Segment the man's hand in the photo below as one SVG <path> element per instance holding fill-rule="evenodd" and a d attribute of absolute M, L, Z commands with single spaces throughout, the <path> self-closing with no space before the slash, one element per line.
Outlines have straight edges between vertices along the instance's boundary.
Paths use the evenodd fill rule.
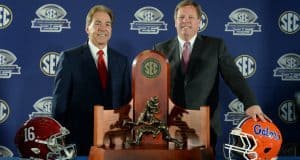
<path fill-rule="evenodd" d="M 245 113 L 247 114 L 245 115 L 251 116 L 254 121 L 258 121 L 257 120 L 258 117 L 261 121 L 266 122 L 266 120 L 270 121 L 271 123 L 272 121 L 268 116 L 264 114 L 260 106 L 258 105 L 253 105 L 251 106 L 250 107 L 246 109 Z"/>

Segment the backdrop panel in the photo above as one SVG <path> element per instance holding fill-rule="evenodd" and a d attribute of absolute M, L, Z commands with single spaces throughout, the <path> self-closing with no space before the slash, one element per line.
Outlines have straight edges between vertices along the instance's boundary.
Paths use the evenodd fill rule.
<path fill-rule="evenodd" d="M 58 0 L 46 0 L 40 1 L 28 0 L 24 1 L 12 0 L 1 0 L 0 5 L 0 157 L 18 155 L 13 141 L 16 131 L 26 119 L 33 114 L 42 113 L 50 113 L 53 85 L 59 55 L 61 51 L 81 44 L 86 42 L 87 38 L 85 31 L 85 17 L 89 8 L 96 4 L 103 4 L 108 6 L 114 11 L 116 19 L 113 25 L 113 33 L 110 45 L 124 54 L 132 61 L 137 54 L 147 49 L 151 49 L 155 43 L 174 37 L 176 33 L 173 17 L 174 9 L 179 0 L 168 1 L 154 0 L 133 0 L 129 1 L 109 0 L 62 1 Z M 236 59 L 236 63 L 256 94 L 259 102 L 266 112 L 282 131 L 284 143 L 282 154 L 292 154 L 296 145 L 300 144 L 298 113 L 296 112 L 295 93 L 300 91 L 300 50 L 299 21 L 300 1 L 290 0 L 281 1 L 263 0 L 248 0 L 244 1 L 236 0 L 215 0 L 211 1 L 197 0 L 202 6 L 204 13 L 202 25 L 203 27 L 199 29 L 202 34 L 219 37 L 224 39 L 230 52 Z M 228 132 L 237 122 L 243 106 L 222 82 L 220 86 L 220 103 L 222 110 L 220 117 L 222 124 L 223 133 L 217 147 L 218 157 L 222 154 L 221 145 L 228 140 Z M 143 16 L 135 18 L 135 13 Z M 154 17 L 159 19 L 155 22 Z"/>

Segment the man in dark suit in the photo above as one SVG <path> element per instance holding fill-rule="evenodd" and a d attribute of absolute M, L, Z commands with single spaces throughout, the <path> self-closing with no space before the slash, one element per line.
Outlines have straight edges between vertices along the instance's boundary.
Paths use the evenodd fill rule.
<path fill-rule="evenodd" d="M 198 35 L 198 31 L 201 20 L 201 6 L 190 0 L 184 0 L 176 5 L 174 16 L 175 24 L 178 36 L 168 41 L 159 43 L 154 46 L 154 49 L 160 51 L 165 54 L 169 61 L 171 70 L 171 98 L 176 105 L 185 107 L 188 109 L 198 109 L 202 107 L 208 106 L 210 107 L 211 115 L 218 115 L 214 113 L 220 109 L 217 109 L 218 103 L 218 91 L 219 75 L 221 75 L 226 83 L 237 96 L 245 105 L 245 114 L 251 116 L 255 120 L 258 118 L 264 121 L 269 118 L 262 112 L 261 107 L 257 103 L 256 98 L 236 66 L 233 59 L 228 52 L 222 40 L 221 39 L 200 35 Z M 216 143 L 216 134 L 220 133 L 220 130 L 216 131 L 217 126 L 220 122 L 212 123 L 215 131 L 211 132 L 211 142 L 214 146 Z M 217 117 L 212 117 L 213 119 Z"/>
<path fill-rule="evenodd" d="M 108 46 L 108 42 L 111 38 L 113 18 L 113 14 L 111 10 L 105 6 L 101 5 L 97 5 L 92 8 L 89 11 L 86 18 L 86 27 L 85 29 L 88 35 L 88 42 L 78 47 L 62 52 L 59 62 L 53 95 L 53 101 L 52 105 L 53 115 L 59 122 L 71 132 L 69 142 L 71 143 L 75 143 L 77 147 L 78 155 L 88 155 L 93 139 L 93 105 L 102 105 L 106 109 L 111 109 L 130 103 L 131 95 L 130 65 L 126 57 L 116 51 Z"/>

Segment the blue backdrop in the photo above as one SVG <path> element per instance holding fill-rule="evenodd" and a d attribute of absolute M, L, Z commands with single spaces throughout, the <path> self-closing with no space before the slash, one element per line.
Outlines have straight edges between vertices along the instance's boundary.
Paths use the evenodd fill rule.
<path fill-rule="evenodd" d="M 135 56 L 144 50 L 152 48 L 153 44 L 174 37 L 176 33 L 173 17 L 174 9 L 179 0 L 168 1 L 154 0 L 132 0 L 128 1 L 112 0 L 94 0 L 76 1 L 46 0 L 40 1 L 28 0 L 24 1 L 12 0 L 0 0 L 0 157 L 18 155 L 13 141 L 16 131 L 29 116 L 36 113 L 49 113 L 51 109 L 51 96 L 53 88 L 53 84 L 58 58 L 60 51 L 85 43 L 87 39 L 85 31 L 85 17 L 89 8 L 96 4 L 103 4 L 109 6 L 114 12 L 116 18 L 113 27 L 113 33 L 110 45 L 124 54 L 132 61 Z M 295 101 L 295 93 L 300 91 L 300 38 L 299 33 L 300 25 L 299 21 L 300 1 L 290 0 L 280 1 L 264 0 L 233 0 L 229 1 L 223 0 L 197 0 L 202 6 L 204 13 L 202 27 L 198 30 L 202 34 L 219 37 L 224 39 L 230 52 L 235 58 L 236 63 L 256 94 L 259 102 L 269 116 L 281 129 L 283 136 L 282 154 L 294 154 L 295 148 L 300 142 L 300 133 Z M 221 82 L 220 90 L 221 94 L 220 104 L 222 108 L 221 122 L 222 120 L 223 133 L 217 148 L 217 153 L 221 155 L 221 146 L 227 139 L 229 130 L 235 125 L 241 114 L 243 106 L 225 85 Z"/>

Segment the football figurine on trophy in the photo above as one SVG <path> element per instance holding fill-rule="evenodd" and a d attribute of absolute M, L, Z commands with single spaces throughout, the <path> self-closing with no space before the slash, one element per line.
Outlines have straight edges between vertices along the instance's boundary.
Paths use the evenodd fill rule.
<path fill-rule="evenodd" d="M 137 121 L 138 122 L 126 121 L 128 120 L 123 121 L 123 125 L 130 125 L 131 129 L 135 132 L 135 136 L 134 140 L 132 139 L 127 140 L 125 145 L 136 144 L 138 145 L 141 144 L 141 139 L 144 134 L 151 134 L 154 139 L 160 133 L 162 133 L 163 137 L 164 140 L 169 141 L 175 143 L 175 147 L 182 149 L 183 147 L 183 142 L 181 142 L 176 139 L 171 137 L 169 131 L 167 124 L 163 122 L 159 119 L 154 116 L 159 112 L 159 108 L 158 106 L 159 102 L 158 98 L 155 96 L 150 98 L 150 100 L 147 100 L 144 111 L 140 113 L 139 117 Z"/>

